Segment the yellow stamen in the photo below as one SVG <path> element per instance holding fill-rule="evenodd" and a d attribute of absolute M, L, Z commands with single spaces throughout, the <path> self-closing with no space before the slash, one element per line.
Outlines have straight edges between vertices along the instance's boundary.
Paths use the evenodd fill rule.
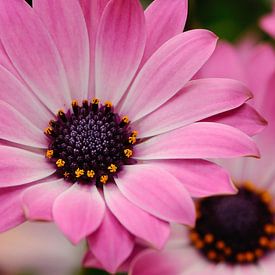
<path fill-rule="evenodd" d="M 199 238 L 199 236 L 197 232 L 191 232 L 189 236 L 192 242 L 194 242 L 198 240 Z"/>
<path fill-rule="evenodd" d="M 60 117 L 65 115 L 64 111 L 62 109 L 58 111 L 57 115 L 60 116 Z"/>
<path fill-rule="evenodd" d="M 106 184 L 108 180 L 108 175 L 102 175 L 100 178 L 100 182 L 104 184 Z"/>
<path fill-rule="evenodd" d="M 245 259 L 245 255 L 242 253 L 238 253 L 236 257 L 237 261 L 239 262 L 243 262 Z"/>
<path fill-rule="evenodd" d="M 69 172 L 66 172 L 63 174 L 65 178 L 68 178 L 70 174 Z"/>
<path fill-rule="evenodd" d="M 61 159 L 58 159 L 56 162 L 57 167 L 63 167 L 65 165 L 65 161 Z"/>
<path fill-rule="evenodd" d="M 76 100 L 72 100 L 72 104 L 71 102 L 72 107 L 77 107 L 78 105 L 78 101 Z"/>
<path fill-rule="evenodd" d="M 255 255 L 251 252 L 247 252 L 246 251 L 245 256 L 247 262 L 251 262 L 255 259 Z"/>
<path fill-rule="evenodd" d="M 127 123 L 125 124 L 129 123 L 129 119 L 128 116 L 123 116 L 122 118 L 122 122 Z"/>
<path fill-rule="evenodd" d="M 97 98 L 93 98 L 92 100 L 92 104 L 99 104 L 99 99 Z"/>
<path fill-rule="evenodd" d="M 200 249 L 204 247 L 204 245 L 203 241 L 199 240 L 195 241 L 194 242 L 194 246 L 198 249 Z"/>
<path fill-rule="evenodd" d="M 255 255 L 258 257 L 262 257 L 264 253 L 265 252 L 261 249 L 256 249 L 255 251 Z"/>
<path fill-rule="evenodd" d="M 106 107 L 111 108 L 112 106 L 112 102 L 108 101 L 106 101 L 105 104 Z"/>
<path fill-rule="evenodd" d="M 264 247 L 268 246 L 270 242 L 268 238 L 266 237 L 260 237 L 259 242 L 260 245 Z"/>
<path fill-rule="evenodd" d="M 225 248 L 225 243 L 223 241 L 219 241 L 216 243 L 216 247 L 221 250 Z"/>
<path fill-rule="evenodd" d="M 92 170 L 88 170 L 87 172 L 87 176 L 90 178 L 93 178 L 95 174 L 96 173 Z"/>
<path fill-rule="evenodd" d="M 135 144 L 136 142 L 136 137 L 132 136 L 128 138 L 129 143 L 131 144 Z"/>
<path fill-rule="evenodd" d="M 54 151 L 52 150 L 47 150 L 46 153 L 46 157 L 50 159 L 50 157 L 51 159 L 54 153 Z"/>
<path fill-rule="evenodd" d="M 208 243 L 212 243 L 214 239 L 214 236 L 211 234 L 206 234 L 204 237 L 205 242 Z"/>
<path fill-rule="evenodd" d="M 77 168 L 77 170 L 75 172 L 76 178 L 78 178 L 82 176 L 83 174 L 84 176 L 84 170 L 79 168 Z"/>
<path fill-rule="evenodd" d="M 264 231 L 268 234 L 273 234 L 275 232 L 274 229 L 274 225 L 270 224 L 266 224 L 264 227 Z"/>
<path fill-rule="evenodd" d="M 115 173 L 117 170 L 117 166 L 113 164 L 111 164 L 108 168 L 108 169 L 111 173 Z"/>
<path fill-rule="evenodd" d="M 50 135 L 52 134 L 53 129 L 51 127 L 47 127 L 44 131 L 45 134 Z"/>
<path fill-rule="evenodd" d="M 266 203 L 270 203 L 272 200 L 272 196 L 267 192 L 263 192 L 261 195 L 261 197 L 262 201 Z"/>
<path fill-rule="evenodd" d="M 125 156 L 129 158 L 133 155 L 133 151 L 129 149 L 125 149 L 124 152 Z"/>
<path fill-rule="evenodd" d="M 207 254 L 208 259 L 213 260 L 217 257 L 217 253 L 213 250 L 210 250 Z"/>
<path fill-rule="evenodd" d="M 133 132 L 132 130 L 132 135 L 133 137 L 137 137 L 138 133 L 138 131 L 134 130 Z"/>
<path fill-rule="evenodd" d="M 224 251 L 226 255 L 231 255 L 232 251 L 233 250 L 229 247 L 226 247 Z"/>

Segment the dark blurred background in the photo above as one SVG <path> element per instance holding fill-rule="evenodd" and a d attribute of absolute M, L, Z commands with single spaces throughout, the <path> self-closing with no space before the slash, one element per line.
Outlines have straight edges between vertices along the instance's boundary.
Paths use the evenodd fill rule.
<path fill-rule="evenodd" d="M 271 12 L 272 0 L 240 0 L 236 1 L 224 0 L 189 0 L 189 9 L 186 29 L 203 28 L 209 29 L 217 34 L 220 39 L 224 39 L 232 42 L 236 42 L 246 35 L 252 34 L 262 40 L 267 40 L 271 41 L 271 38 L 261 31 L 258 26 L 259 18 L 265 14 Z M 80 273 L 76 273 L 76 275 L 103 275 L 108 274 L 102 271 L 87 269 L 83 269 Z M 146 7 L 153 1 L 150 0 L 141 0 L 142 4 Z M 31 5 L 32 0 L 25 0 Z M 166 0 L 170 2 L 174 0 Z"/>

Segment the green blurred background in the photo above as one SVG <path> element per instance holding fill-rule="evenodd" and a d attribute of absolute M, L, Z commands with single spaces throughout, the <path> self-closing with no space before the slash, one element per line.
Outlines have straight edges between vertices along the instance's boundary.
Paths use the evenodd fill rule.
<path fill-rule="evenodd" d="M 189 0 L 189 9 L 186 29 L 201 28 L 206 28 L 216 33 L 220 39 L 224 39 L 232 42 L 236 42 L 247 34 L 253 34 L 262 40 L 267 40 L 271 41 L 271 38 L 261 31 L 258 26 L 259 18 L 265 14 L 271 12 L 271 8 L 272 0 L 240 0 L 236 1 L 224 0 Z M 109 273 L 100 270 L 84 269 L 80 272 L 76 272 L 75 275 L 104 275 Z M 142 4 L 146 7 L 153 1 L 148 0 L 141 0 Z M 23 273 L 19 275 L 29 275 L 32 273 Z M 30 4 L 31 0 L 27 0 Z M 174 0 L 166 0 L 170 2 Z"/>

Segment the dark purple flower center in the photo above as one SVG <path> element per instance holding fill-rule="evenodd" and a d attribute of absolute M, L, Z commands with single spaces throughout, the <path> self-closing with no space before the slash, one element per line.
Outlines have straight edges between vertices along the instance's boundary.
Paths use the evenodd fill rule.
<path fill-rule="evenodd" d="M 114 112 L 111 102 L 107 102 L 103 105 L 99 105 L 99 99 L 93 99 L 91 103 L 84 99 L 82 106 L 79 106 L 75 99 L 72 103 L 72 110 L 68 110 L 66 114 L 61 110 L 58 112 L 56 120 L 51 120 L 48 128 L 44 131 L 49 139 L 49 146 L 45 156 L 56 166 L 56 174 L 71 182 L 75 182 L 104 184 L 112 180 L 115 175 L 121 170 L 123 165 L 131 162 L 131 157 L 133 153 L 133 146 L 136 142 L 137 132 L 130 129 L 128 117 L 125 116 L 121 118 L 118 114 Z"/>
<path fill-rule="evenodd" d="M 190 238 L 194 246 L 209 260 L 215 262 L 225 262 L 233 264 L 237 263 L 244 264 L 255 262 L 272 249 L 274 249 L 274 238 L 275 228 L 273 211 L 270 204 L 271 200 L 269 193 L 257 190 L 247 184 L 240 188 L 238 194 L 230 196 L 218 196 L 204 199 L 199 202 L 198 207 L 198 216 L 195 227 L 190 233 Z"/>

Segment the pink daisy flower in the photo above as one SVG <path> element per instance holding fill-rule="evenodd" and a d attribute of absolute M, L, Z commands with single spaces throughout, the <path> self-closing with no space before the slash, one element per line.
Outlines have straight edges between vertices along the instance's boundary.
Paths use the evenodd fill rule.
<path fill-rule="evenodd" d="M 197 197 L 221 193 L 235 193 L 234 188 L 226 172 L 217 165 L 202 159 L 222 157 L 229 158 L 243 155 L 258 156 L 258 150 L 250 137 L 238 129 L 226 125 L 227 121 L 211 122 L 206 119 L 238 107 L 251 98 L 251 94 L 245 86 L 238 81 L 226 79 L 208 79 L 190 80 L 211 55 L 215 48 L 217 39 L 214 34 L 206 30 L 194 30 L 182 33 L 187 13 L 187 0 L 175 0 L 171 3 L 164 0 L 156 0 L 144 13 L 138 0 L 80 0 L 35 0 L 33 9 L 22 0 L 0 0 L 0 11 L 1 62 L 0 69 L 1 96 L 0 101 L 0 126 L 1 150 L 0 169 L 1 203 L 0 212 L 2 216 L 0 230 L 4 231 L 25 221 L 25 216 L 31 220 L 54 221 L 65 235 L 75 244 L 87 236 L 92 254 L 101 262 L 103 267 L 112 272 L 129 256 L 133 249 L 136 236 L 156 248 L 162 248 L 169 235 L 169 221 L 192 225 L 195 220 L 195 211 L 191 196 Z M 265 123 L 253 109 L 245 124 L 250 135 L 260 131 Z M 238 118 L 234 115 L 232 119 L 238 126 Z"/>
<path fill-rule="evenodd" d="M 262 18 L 261 17 L 260 24 L 261 28 L 266 32 L 272 37 L 275 38 L 275 1 L 273 4 L 273 10 L 270 14 L 266 15 Z"/>
<path fill-rule="evenodd" d="M 261 45 L 254 47 L 247 54 L 247 46 L 246 53 L 238 51 L 230 45 L 224 42 L 219 44 L 216 51 L 200 73 L 208 77 L 215 73 L 222 77 L 227 76 L 243 79 L 255 92 L 255 104 L 265 115 L 269 122 L 268 127 L 256 139 L 262 153 L 262 160 L 248 159 L 223 161 L 231 173 L 233 181 L 239 186 L 239 191 L 236 195 L 226 196 L 215 196 L 199 200 L 197 210 L 198 216 L 194 230 L 178 226 L 174 226 L 174 231 L 164 251 L 160 252 L 152 249 L 143 250 L 132 262 L 130 274 L 134 275 L 185 274 L 195 275 L 242 274 L 254 275 L 267 274 L 274 274 L 275 266 L 275 219 L 274 215 L 275 197 L 275 125 L 274 121 L 275 99 L 274 95 L 275 81 L 275 61 L 273 49 L 267 45 Z"/>

